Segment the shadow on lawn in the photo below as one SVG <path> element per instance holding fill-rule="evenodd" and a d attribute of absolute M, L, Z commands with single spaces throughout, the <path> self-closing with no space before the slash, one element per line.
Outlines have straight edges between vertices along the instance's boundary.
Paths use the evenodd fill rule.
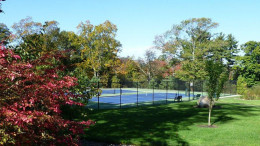
<path fill-rule="evenodd" d="M 107 142 L 108 143 L 121 143 L 126 144 L 149 145 L 190 145 L 182 136 L 178 135 L 178 131 L 183 130 L 189 130 L 189 126 L 201 124 L 207 124 L 208 109 L 197 108 L 193 108 L 194 103 L 188 102 L 182 103 L 153 106 L 140 107 L 136 108 L 123 109 L 105 110 L 95 111 L 89 114 L 89 118 L 94 120 L 98 123 L 86 130 L 86 134 L 84 136 L 87 140 Z M 213 124 L 217 124 L 226 123 L 231 121 L 235 119 L 237 115 L 243 116 L 244 115 L 246 116 L 255 115 L 251 112 L 254 110 L 253 107 L 237 105 L 227 104 L 219 104 L 223 107 L 220 109 L 214 109 L 212 117 Z"/>

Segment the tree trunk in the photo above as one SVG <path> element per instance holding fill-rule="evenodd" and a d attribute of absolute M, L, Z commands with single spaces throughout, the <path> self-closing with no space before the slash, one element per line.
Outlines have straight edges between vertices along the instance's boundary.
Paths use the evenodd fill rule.
<path fill-rule="evenodd" d="M 93 72 L 94 77 L 98 77 L 97 76 L 95 68 Z"/>
<path fill-rule="evenodd" d="M 94 77 L 99 77 L 99 73 L 95 68 L 93 71 Z"/>
<path fill-rule="evenodd" d="M 209 111 L 208 124 L 208 126 L 211 126 L 211 116 L 212 106 L 212 102 L 210 100 Z"/>
<path fill-rule="evenodd" d="M 195 43 L 196 42 L 192 41 L 192 54 L 193 62 L 195 59 Z"/>

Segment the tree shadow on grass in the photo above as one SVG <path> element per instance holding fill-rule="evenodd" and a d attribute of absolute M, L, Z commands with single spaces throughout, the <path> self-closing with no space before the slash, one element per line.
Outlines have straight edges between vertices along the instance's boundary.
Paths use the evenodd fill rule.
<path fill-rule="evenodd" d="M 189 102 L 182 102 L 184 103 L 169 104 L 165 105 L 147 106 L 135 108 L 121 109 L 107 110 L 103 110 L 95 111 L 90 114 L 89 118 L 98 122 L 93 126 L 86 130 L 86 134 L 82 137 L 88 140 L 96 141 L 100 141 L 110 143 L 126 144 L 147 145 L 189 145 L 189 143 L 182 137 L 178 134 L 179 131 L 184 130 L 189 130 L 189 126 L 195 125 L 207 122 L 208 109 L 196 108 L 192 108 L 195 103 Z M 236 119 L 237 115 L 243 116 L 247 116 L 254 115 L 252 111 L 256 109 L 251 107 L 246 106 L 227 104 L 219 104 L 223 107 L 220 109 L 214 109 L 213 114 L 213 124 L 220 123 L 226 123 Z"/>
<path fill-rule="evenodd" d="M 213 117 L 214 115 L 215 119 L 212 124 L 212 125 L 218 123 L 227 123 L 233 121 L 231 120 L 236 120 L 236 117 L 239 116 L 251 116 L 258 115 L 254 113 L 256 112 L 260 112 L 260 109 L 255 108 L 255 107 L 244 104 L 239 104 L 231 103 L 227 104 L 223 103 L 219 105 L 223 106 L 221 107 L 223 108 L 214 110 Z"/>

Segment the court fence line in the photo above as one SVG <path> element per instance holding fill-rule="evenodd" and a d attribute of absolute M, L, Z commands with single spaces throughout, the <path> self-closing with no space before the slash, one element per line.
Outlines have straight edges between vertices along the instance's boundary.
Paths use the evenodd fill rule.
<path fill-rule="evenodd" d="M 200 97 L 208 94 L 205 91 L 206 86 L 205 81 L 199 81 L 187 82 L 176 79 L 171 81 L 151 82 L 112 82 L 108 83 L 104 82 L 91 82 L 89 85 L 98 89 L 98 92 L 100 88 L 103 93 L 99 93 L 91 99 L 87 105 L 87 107 L 98 109 L 122 108 L 127 107 L 134 107 L 134 105 L 137 107 L 143 105 L 151 105 L 176 102 L 176 96 L 182 96 L 182 101 L 188 101 L 195 100 Z M 221 95 L 224 96 L 236 95 L 236 81 L 227 81 L 224 87 L 223 91 Z M 161 96 L 165 93 L 165 99 L 156 97 Z M 147 97 L 148 94 L 152 94 L 152 100 Z M 122 101 L 122 98 L 126 100 L 127 95 L 130 101 Z M 134 100 L 133 96 L 136 96 L 136 100 Z M 142 94 L 146 94 L 146 97 L 144 95 Z M 119 94 L 118 92 L 119 89 Z M 119 99 L 119 104 L 118 102 Z"/>

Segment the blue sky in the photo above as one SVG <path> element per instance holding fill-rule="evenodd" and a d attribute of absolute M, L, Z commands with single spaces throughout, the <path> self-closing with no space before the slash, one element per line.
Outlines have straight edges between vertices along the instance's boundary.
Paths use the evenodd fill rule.
<path fill-rule="evenodd" d="M 219 27 L 214 31 L 229 34 L 233 34 L 240 44 L 244 43 L 251 40 L 260 41 L 260 14 L 259 10 L 260 6 L 260 1 L 254 0 L 172 0 L 7 0 L 2 3 L 2 8 L 5 12 L 5 14 L 0 14 L 0 22 L 5 23 L 9 28 L 14 23 L 28 16 L 32 17 L 34 21 L 41 22 L 53 20 L 58 21 L 62 30 L 75 31 L 76 33 L 76 26 L 83 21 L 90 20 L 91 23 L 96 25 L 108 20 L 117 25 L 118 29 L 117 38 L 122 44 L 122 51 L 119 56 L 131 56 L 142 57 L 146 49 L 152 47 L 155 35 L 158 35 L 163 33 L 171 28 L 173 24 L 178 24 L 183 20 L 194 18 L 205 17 L 212 18 L 212 20 L 219 23 Z"/>

